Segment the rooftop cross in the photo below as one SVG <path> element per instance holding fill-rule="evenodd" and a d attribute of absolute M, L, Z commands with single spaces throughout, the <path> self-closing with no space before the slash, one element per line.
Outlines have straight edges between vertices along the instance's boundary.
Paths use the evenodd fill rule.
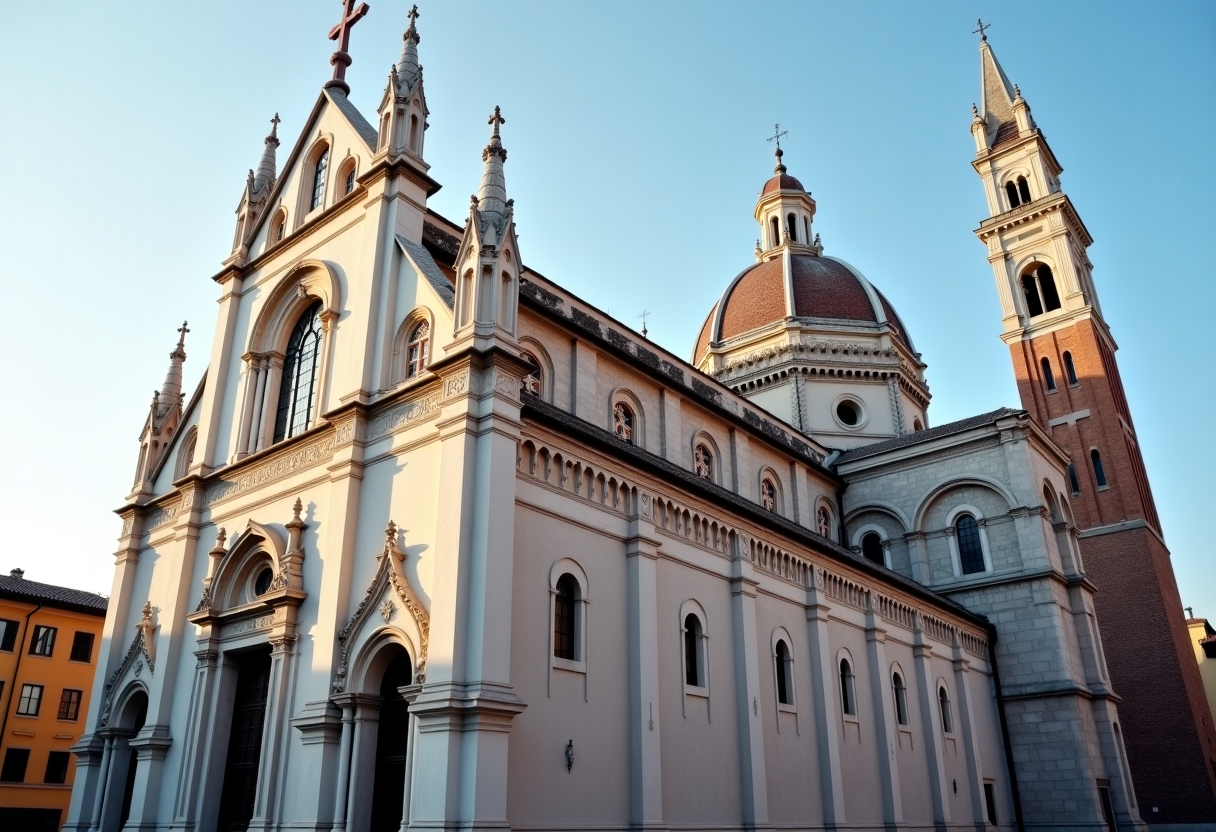
<path fill-rule="evenodd" d="M 986 43 L 986 35 L 985 30 L 991 26 L 991 24 L 984 25 L 981 19 L 977 19 L 978 29 L 973 31 L 973 33 L 977 33 L 981 35 L 981 41 Z"/>
<path fill-rule="evenodd" d="M 780 139 L 788 135 L 788 130 L 782 132 L 779 123 L 774 125 L 774 136 L 768 137 L 767 141 L 776 142 L 776 146 L 778 151 L 780 150 Z"/>
<path fill-rule="evenodd" d="M 180 334 L 178 346 L 184 346 L 184 341 L 185 335 L 189 333 L 190 331 L 187 326 L 187 322 L 184 321 L 181 327 L 177 330 Z"/>
<path fill-rule="evenodd" d="M 356 0 L 342 0 L 344 9 L 341 21 L 331 29 L 328 35 L 328 39 L 338 41 L 338 49 L 331 57 L 331 63 L 334 67 L 334 74 L 332 79 L 326 86 L 336 87 L 348 93 L 349 88 L 345 81 L 345 70 L 352 63 L 348 52 L 349 46 L 350 31 L 353 26 L 357 22 L 369 12 L 370 8 L 367 3 L 363 2 L 355 5 Z"/>
<path fill-rule="evenodd" d="M 281 120 L 277 111 L 272 119 L 272 133 L 277 133 L 277 127 L 281 122 Z"/>
<path fill-rule="evenodd" d="M 644 339 L 648 337 L 647 318 L 651 313 L 643 309 L 643 312 L 638 316 L 642 321 L 642 326 L 641 333 Z"/>
<path fill-rule="evenodd" d="M 500 106 L 496 106 L 493 113 L 489 119 L 488 123 L 494 126 L 493 133 L 495 136 L 499 135 L 499 125 L 505 124 L 505 118 L 501 116 Z"/>
<path fill-rule="evenodd" d="M 414 27 L 417 18 L 420 17 L 420 13 L 416 4 L 414 4 L 408 13 L 407 16 L 410 21 L 410 28 Z"/>

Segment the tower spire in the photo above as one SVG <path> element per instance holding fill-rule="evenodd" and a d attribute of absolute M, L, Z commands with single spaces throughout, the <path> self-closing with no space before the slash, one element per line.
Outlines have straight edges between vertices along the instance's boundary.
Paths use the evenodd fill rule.
<path fill-rule="evenodd" d="M 507 158 L 507 151 L 502 145 L 499 126 L 506 122 L 501 113 L 500 106 L 496 106 L 488 122 L 493 127 L 489 143 L 483 151 L 482 157 L 485 164 L 478 194 L 478 206 L 483 215 L 492 214 L 501 217 L 505 215 L 507 199 L 503 166 Z"/>
<path fill-rule="evenodd" d="M 272 130 L 265 140 L 264 150 L 254 178 L 254 191 L 258 192 L 273 184 L 277 173 L 276 152 L 280 142 L 277 136 L 277 127 L 281 120 L 277 112 L 272 119 Z"/>
<path fill-rule="evenodd" d="M 174 349 L 170 354 L 170 365 L 159 395 L 159 402 L 162 412 L 181 401 L 183 366 L 186 356 L 184 349 L 184 338 L 189 331 L 187 322 L 183 321 L 182 326 L 178 329 L 179 339 Z"/>
<path fill-rule="evenodd" d="M 399 82 L 409 89 L 415 86 L 421 72 L 421 67 L 419 63 L 418 48 L 420 37 L 417 31 L 416 22 L 420 14 L 417 5 L 413 5 L 408 14 L 409 25 L 403 36 L 403 42 L 402 53 L 396 66 Z"/>

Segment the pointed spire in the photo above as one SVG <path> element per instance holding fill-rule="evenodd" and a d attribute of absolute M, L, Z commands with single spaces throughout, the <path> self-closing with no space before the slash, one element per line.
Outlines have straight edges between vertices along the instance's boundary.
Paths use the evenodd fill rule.
<path fill-rule="evenodd" d="M 265 139 L 264 151 L 253 179 L 253 188 L 255 192 L 260 191 L 269 186 L 273 185 L 277 173 L 276 150 L 280 144 L 277 134 L 277 129 L 280 119 L 277 111 L 272 119 L 272 129 L 270 133 Z"/>
<path fill-rule="evenodd" d="M 412 89 L 418 81 L 421 71 L 417 48 L 420 38 L 416 26 L 416 21 L 420 14 L 415 4 L 408 13 L 409 25 L 403 36 L 403 45 L 402 52 L 396 67 L 399 83 L 404 85 L 405 89 Z"/>
<path fill-rule="evenodd" d="M 186 321 L 179 329 L 179 340 L 174 350 L 170 354 L 170 365 L 163 386 L 156 399 L 158 407 L 166 409 L 180 403 L 182 394 L 182 367 L 186 357 L 184 349 L 184 339 L 189 330 Z"/>
<path fill-rule="evenodd" d="M 985 36 L 981 41 L 981 98 L 979 112 L 991 129 L 997 129 L 1000 124 L 1014 120 L 1014 102 L 1016 97 L 1012 85 L 1005 74 Z"/>
<path fill-rule="evenodd" d="M 500 107 L 496 106 L 488 123 L 492 125 L 492 133 L 489 143 L 483 151 L 482 157 L 485 165 L 478 194 L 478 205 L 482 215 L 493 214 L 502 216 L 506 213 L 507 201 L 503 166 L 507 158 L 507 152 L 502 145 L 499 126 L 506 122 L 501 113 Z"/>

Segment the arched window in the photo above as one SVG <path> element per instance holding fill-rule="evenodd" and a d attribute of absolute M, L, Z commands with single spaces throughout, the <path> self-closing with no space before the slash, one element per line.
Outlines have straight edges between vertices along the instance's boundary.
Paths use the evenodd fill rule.
<path fill-rule="evenodd" d="M 618 402 L 614 405 L 613 414 L 613 430 L 618 438 L 631 444 L 634 442 L 635 417 L 631 407 L 623 402 Z"/>
<path fill-rule="evenodd" d="M 831 537 L 831 514 L 825 506 L 820 506 L 817 512 L 817 529 L 820 535 L 827 537 Z"/>
<path fill-rule="evenodd" d="M 178 453 L 175 466 L 174 480 L 179 479 L 186 476 L 195 453 L 197 442 L 197 427 L 191 427 Z"/>
<path fill-rule="evenodd" d="M 569 574 L 564 574 L 557 580 L 554 609 L 554 654 L 556 658 L 574 661 L 578 659 L 578 625 L 577 616 L 579 593 L 577 581 Z"/>
<path fill-rule="evenodd" d="M 1021 279 L 1022 286 L 1027 306 L 1027 311 L 1031 318 L 1060 308 L 1061 304 L 1052 270 L 1046 264 L 1041 264 L 1024 273 Z"/>
<path fill-rule="evenodd" d="M 419 120 L 417 114 L 411 114 L 410 120 L 409 147 L 412 151 L 417 152 L 419 148 L 418 139 L 418 124 Z"/>
<path fill-rule="evenodd" d="M 1021 280 L 1029 317 L 1035 317 L 1043 314 L 1044 311 L 1033 272 L 1029 272 L 1024 274 Z"/>
<path fill-rule="evenodd" d="M 760 501 L 763 508 L 768 511 L 772 512 L 776 511 L 777 493 L 775 482 L 770 478 L 766 477 L 762 479 L 760 492 Z"/>
<path fill-rule="evenodd" d="M 881 565 L 885 563 L 881 536 L 876 532 L 871 531 L 865 534 L 862 539 L 861 546 L 863 556 L 872 561 Z"/>
<path fill-rule="evenodd" d="M 1048 358 L 1045 357 L 1041 359 L 1041 365 L 1044 382 L 1047 391 L 1056 391 L 1056 385 L 1050 362 Z"/>
<path fill-rule="evenodd" d="M 1042 295 L 1045 311 L 1052 311 L 1060 308 L 1061 304 L 1054 279 L 1053 273 L 1049 266 L 1041 264 L 1037 270 L 1037 274 Z"/>
<path fill-rule="evenodd" d="M 541 369 L 539 363 L 531 354 L 524 352 L 520 356 L 529 366 L 529 372 L 521 381 L 521 392 L 540 397 L 542 388 Z"/>
<path fill-rule="evenodd" d="M 694 614 L 689 613 L 685 618 L 683 631 L 684 641 L 685 682 L 687 686 L 697 687 L 705 687 L 704 632 L 700 619 Z"/>
<path fill-rule="evenodd" d="M 1073 496 L 1079 496 L 1081 492 L 1080 485 L 1075 465 L 1070 462 L 1067 471 L 1071 492 Z"/>
<path fill-rule="evenodd" d="M 788 647 L 783 639 L 779 639 L 776 644 L 775 655 L 775 666 L 778 700 L 779 704 L 793 705 L 792 686 L 792 663 Z"/>
<path fill-rule="evenodd" d="M 975 518 L 965 513 L 959 517 L 955 524 L 956 537 L 962 574 L 972 574 L 986 571 L 979 526 Z"/>
<path fill-rule="evenodd" d="M 849 661 L 845 659 L 841 659 L 839 667 L 842 710 L 845 715 L 856 716 L 856 705 L 854 685 L 854 676 Z"/>
<path fill-rule="evenodd" d="M 1100 453 L 1097 449 L 1091 449 L 1090 456 L 1093 468 L 1096 483 L 1099 489 L 1108 485 Z"/>
<path fill-rule="evenodd" d="M 309 211 L 313 210 L 321 206 L 324 198 L 326 171 L 328 163 L 329 150 L 327 146 L 318 157 L 315 165 L 312 183 L 312 190 Z"/>
<path fill-rule="evenodd" d="M 1063 353 L 1062 359 L 1066 374 L 1066 380 L 1069 385 L 1074 385 L 1078 383 L 1074 362 L 1070 352 L 1067 351 Z"/>
<path fill-rule="evenodd" d="M 281 211 L 275 221 L 273 235 L 274 233 L 274 241 L 278 242 L 282 241 L 285 235 L 286 227 L 286 215 Z"/>
<path fill-rule="evenodd" d="M 429 334 L 430 326 L 428 321 L 422 321 L 416 325 L 410 333 L 408 338 L 406 355 L 407 361 L 406 378 L 413 378 L 421 374 L 427 367 L 429 356 Z"/>
<path fill-rule="evenodd" d="M 356 174 L 355 166 L 352 164 L 347 171 L 344 184 L 344 194 L 349 194 L 353 191 L 355 184 L 355 172 Z"/>
<path fill-rule="evenodd" d="M 906 686 L 900 672 L 894 672 L 892 679 L 897 722 L 901 726 L 908 726 L 908 718 Z"/>
<path fill-rule="evenodd" d="M 311 421 L 315 404 L 320 367 L 320 352 L 323 333 L 323 328 L 320 316 L 322 305 L 319 300 L 305 311 L 291 334 L 285 358 L 273 439 L 274 443 L 296 435 L 307 429 Z"/>
<path fill-rule="evenodd" d="M 1020 201 L 1016 184 L 1011 181 L 1006 183 L 1005 187 L 1010 209 L 1016 208 L 1020 205 Z"/>
<path fill-rule="evenodd" d="M 1018 190 L 1022 203 L 1028 203 L 1032 200 L 1027 180 L 1023 177 L 1018 177 L 1017 182 Z"/>
<path fill-rule="evenodd" d="M 695 448 L 694 455 L 694 469 L 697 476 L 712 481 L 714 478 L 713 461 L 713 455 L 709 448 L 703 443 L 698 443 Z"/>
<path fill-rule="evenodd" d="M 792 241 L 796 242 L 798 237 L 797 232 L 797 219 L 795 214 L 791 212 L 787 216 L 787 231 Z"/>
<path fill-rule="evenodd" d="M 939 691 L 938 696 L 943 732 L 948 734 L 953 733 L 952 714 L 950 700 L 945 685 L 939 687 Z"/>
<path fill-rule="evenodd" d="M 914 432 L 919 432 L 924 430 L 923 424 L 919 418 L 914 418 L 913 424 L 913 428 Z"/>
<path fill-rule="evenodd" d="M 781 240 L 779 222 L 778 218 L 775 216 L 771 218 L 770 222 L 772 237 L 772 247 L 775 247 L 779 245 Z"/>

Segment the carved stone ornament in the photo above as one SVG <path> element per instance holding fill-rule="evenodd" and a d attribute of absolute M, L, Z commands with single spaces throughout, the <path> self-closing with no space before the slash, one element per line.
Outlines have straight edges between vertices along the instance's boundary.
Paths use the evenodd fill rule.
<path fill-rule="evenodd" d="M 429 637 L 429 614 L 416 595 L 404 571 L 406 555 L 397 546 L 397 526 L 390 520 L 385 532 L 386 539 L 383 551 L 377 556 L 378 566 L 375 574 L 356 610 L 338 636 L 341 647 L 341 656 L 332 687 L 334 693 L 343 693 L 346 688 L 352 636 L 356 634 L 373 611 L 378 611 L 388 624 L 396 607 L 391 598 L 384 598 L 381 604 L 376 606 L 390 586 L 401 605 L 409 612 L 416 624 L 420 635 L 413 683 L 420 684 L 425 682 Z"/>
<path fill-rule="evenodd" d="M 155 668 L 153 635 L 156 628 L 152 620 L 153 611 L 150 601 L 144 605 L 140 622 L 136 626 L 136 634 L 119 666 L 107 680 L 104 693 L 105 698 L 99 719 L 99 725 L 106 728 L 111 713 L 113 698 L 117 684 L 130 669 L 137 678 L 145 660 L 150 673 L 154 673 Z"/>

